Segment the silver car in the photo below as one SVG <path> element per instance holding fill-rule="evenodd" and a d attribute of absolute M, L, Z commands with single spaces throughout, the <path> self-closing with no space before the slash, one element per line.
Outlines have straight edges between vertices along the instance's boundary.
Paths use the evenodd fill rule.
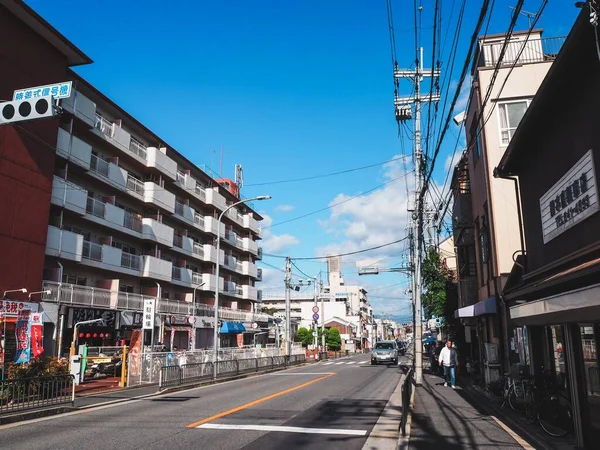
<path fill-rule="evenodd" d="M 371 355 L 371 365 L 375 365 L 382 362 L 387 363 L 398 364 L 398 349 L 396 341 L 392 340 L 385 341 L 381 341 L 376 343 Z"/>

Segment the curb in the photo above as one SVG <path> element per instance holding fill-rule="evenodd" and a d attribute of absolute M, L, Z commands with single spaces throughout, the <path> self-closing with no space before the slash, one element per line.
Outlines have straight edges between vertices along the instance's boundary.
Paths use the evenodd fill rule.
<path fill-rule="evenodd" d="M 412 413 L 414 409 L 415 405 L 415 401 L 416 385 L 415 385 L 412 391 L 410 401 L 409 409 L 407 417 L 406 426 L 406 436 L 402 436 L 401 431 L 400 431 L 398 440 L 397 445 L 398 450 L 409 450 L 409 444 L 411 433 Z"/>
<path fill-rule="evenodd" d="M 24 421 L 52 416 L 75 411 L 79 409 L 71 406 L 60 406 L 62 407 L 57 407 L 35 410 L 12 414 L 4 417 L 0 416 L 0 425 L 6 425 Z"/>

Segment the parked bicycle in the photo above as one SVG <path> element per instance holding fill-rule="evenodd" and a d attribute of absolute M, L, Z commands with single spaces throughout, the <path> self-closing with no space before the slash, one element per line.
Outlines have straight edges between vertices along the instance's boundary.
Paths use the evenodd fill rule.
<path fill-rule="evenodd" d="M 532 383 L 525 373 L 524 369 L 519 369 L 519 376 L 515 377 L 510 373 L 505 373 L 501 380 L 502 391 L 502 395 L 504 399 L 502 406 L 504 406 L 507 402 L 511 408 L 516 411 L 518 409 L 523 411 L 526 403 L 526 395 L 527 389 Z"/>
<path fill-rule="evenodd" d="M 561 393 L 558 389 L 554 374 L 546 372 L 543 378 L 543 387 L 539 387 L 534 385 L 528 385 L 525 394 L 525 413 L 528 420 L 532 423 L 538 422 L 544 431 L 548 434 L 555 437 L 562 437 L 572 431 L 573 427 L 573 417 L 572 408 L 570 403 L 566 396 Z"/>

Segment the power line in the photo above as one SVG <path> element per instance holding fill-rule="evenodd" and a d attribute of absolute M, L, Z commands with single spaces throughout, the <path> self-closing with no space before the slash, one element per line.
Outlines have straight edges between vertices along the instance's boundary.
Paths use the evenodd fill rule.
<path fill-rule="evenodd" d="M 276 223 L 269 226 L 262 227 L 263 230 L 270 228 L 301 219 L 330 209 L 375 191 L 389 184 L 407 176 L 410 173 L 405 173 L 405 174 L 387 181 L 373 188 L 339 202 L 309 213 Z"/>
<path fill-rule="evenodd" d="M 401 158 L 392 158 L 392 159 L 368 165 L 345 170 L 331 173 L 312 176 L 298 178 L 285 180 L 272 181 L 259 183 L 249 184 L 245 184 L 246 187 L 255 186 L 259 186 L 279 184 L 289 183 L 303 181 L 311 180 L 328 177 L 340 175 L 371 168 L 384 165 L 398 160 Z"/>
<path fill-rule="evenodd" d="M 348 256 L 352 255 L 366 252 L 382 248 L 396 244 L 402 242 L 409 237 L 405 237 L 388 243 L 373 247 L 356 251 L 339 254 L 333 255 L 322 256 L 314 257 L 289 257 L 293 260 L 314 260 L 327 259 L 332 256 Z M 287 256 L 268 254 L 263 252 L 263 255 L 275 258 L 281 258 L 285 259 Z"/>

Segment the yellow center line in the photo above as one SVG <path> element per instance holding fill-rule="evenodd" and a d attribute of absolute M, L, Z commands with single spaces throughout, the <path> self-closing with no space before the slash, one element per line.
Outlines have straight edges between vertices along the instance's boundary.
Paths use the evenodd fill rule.
<path fill-rule="evenodd" d="M 188 425 L 187 428 L 196 428 L 201 425 L 218 419 L 265 402 L 277 397 L 290 393 L 308 386 L 328 378 L 336 375 L 336 373 L 330 373 L 326 375 L 307 382 L 261 398 L 253 401 L 228 410 L 214 415 Z"/>

